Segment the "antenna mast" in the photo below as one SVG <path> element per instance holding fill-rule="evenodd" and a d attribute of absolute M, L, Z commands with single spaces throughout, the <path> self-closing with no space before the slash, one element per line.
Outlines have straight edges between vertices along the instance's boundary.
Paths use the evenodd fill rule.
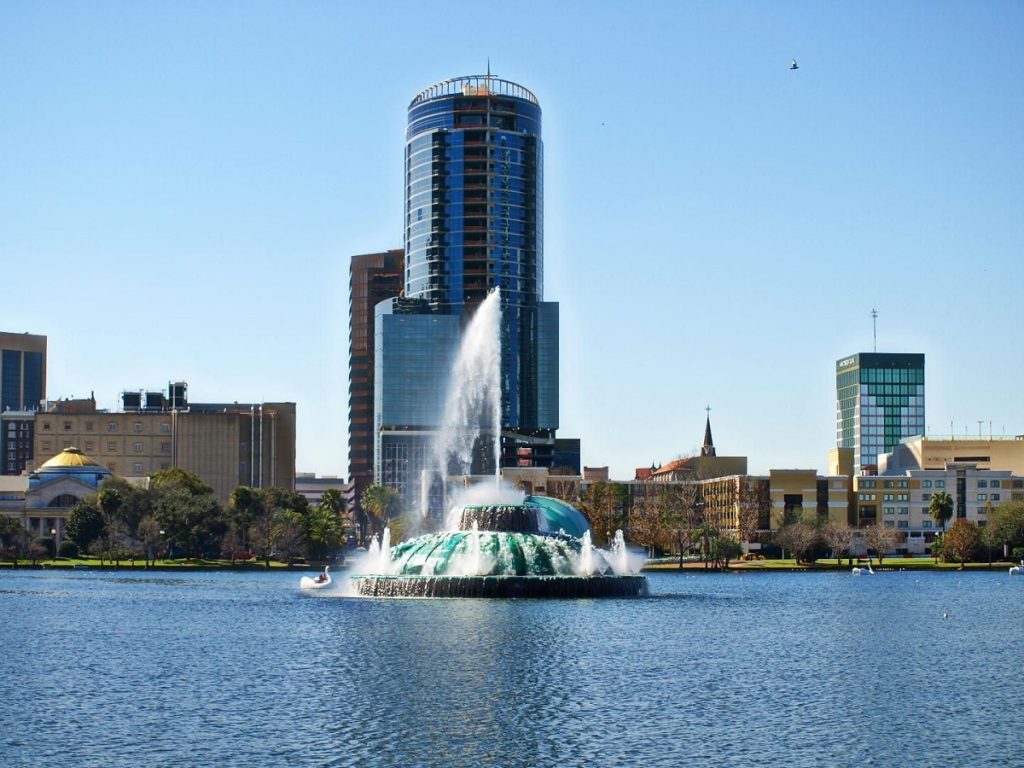
<path fill-rule="evenodd" d="M 873 322 L 873 352 L 877 352 L 877 322 L 878 312 L 876 308 L 872 308 L 871 313 L 870 312 Z"/>

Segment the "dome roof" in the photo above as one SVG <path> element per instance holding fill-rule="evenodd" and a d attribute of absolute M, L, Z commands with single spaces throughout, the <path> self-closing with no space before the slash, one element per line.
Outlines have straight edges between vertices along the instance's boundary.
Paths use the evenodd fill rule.
<path fill-rule="evenodd" d="M 44 463 L 39 468 L 40 470 L 51 469 L 84 468 L 93 468 L 104 469 L 100 464 L 75 447 L 68 447 Z"/>

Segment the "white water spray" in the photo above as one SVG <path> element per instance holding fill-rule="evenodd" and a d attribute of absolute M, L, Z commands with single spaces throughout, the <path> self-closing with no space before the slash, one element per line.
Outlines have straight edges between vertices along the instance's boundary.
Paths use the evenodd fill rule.
<path fill-rule="evenodd" d="M 578 564 L 578 574 L 584 576 L 588 576 L 592 574 L 594 570 L 593 546 L 592 545 L 591 532 L 588 530 L 584 532 L 581 541 L 581 547 Z"/>
<path fill-rule="evenodd" d="M 491 436 L 495 474 L 500 477 L 501 373 L 501 310 L 499 289 L 493 289 L 481 304 L 464 330 L 459 351 L 451 373 L 446 404 L 440 430 L 433 449 L 434 463 L 443 477 L 450 475 L 468 475 L 472 473 L 473 449 L 482 437 Z"/>

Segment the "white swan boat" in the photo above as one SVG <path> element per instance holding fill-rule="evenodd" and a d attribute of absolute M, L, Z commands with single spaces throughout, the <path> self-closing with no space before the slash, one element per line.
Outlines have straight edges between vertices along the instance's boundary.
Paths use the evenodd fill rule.
<path fill-rule="evenodd" d="M 319 576 L 315 578 L 304 576 L 300 578 L 300 589 L 322 589 L 330 586 L 332 582 L 330 574 L 330 566 L 326 566 L 323 573 Z"/>

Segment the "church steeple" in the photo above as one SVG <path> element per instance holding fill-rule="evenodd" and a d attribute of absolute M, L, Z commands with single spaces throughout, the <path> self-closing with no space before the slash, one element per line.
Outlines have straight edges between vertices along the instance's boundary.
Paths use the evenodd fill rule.
<path fill-rule="evenodd" d="M 710 405 L 705 409 L 708 414 L 706 424 L 703 444 L 701 450 L 701 457 L 715 457 L 716 453 L 713 441 L 710 423 Z"/>

